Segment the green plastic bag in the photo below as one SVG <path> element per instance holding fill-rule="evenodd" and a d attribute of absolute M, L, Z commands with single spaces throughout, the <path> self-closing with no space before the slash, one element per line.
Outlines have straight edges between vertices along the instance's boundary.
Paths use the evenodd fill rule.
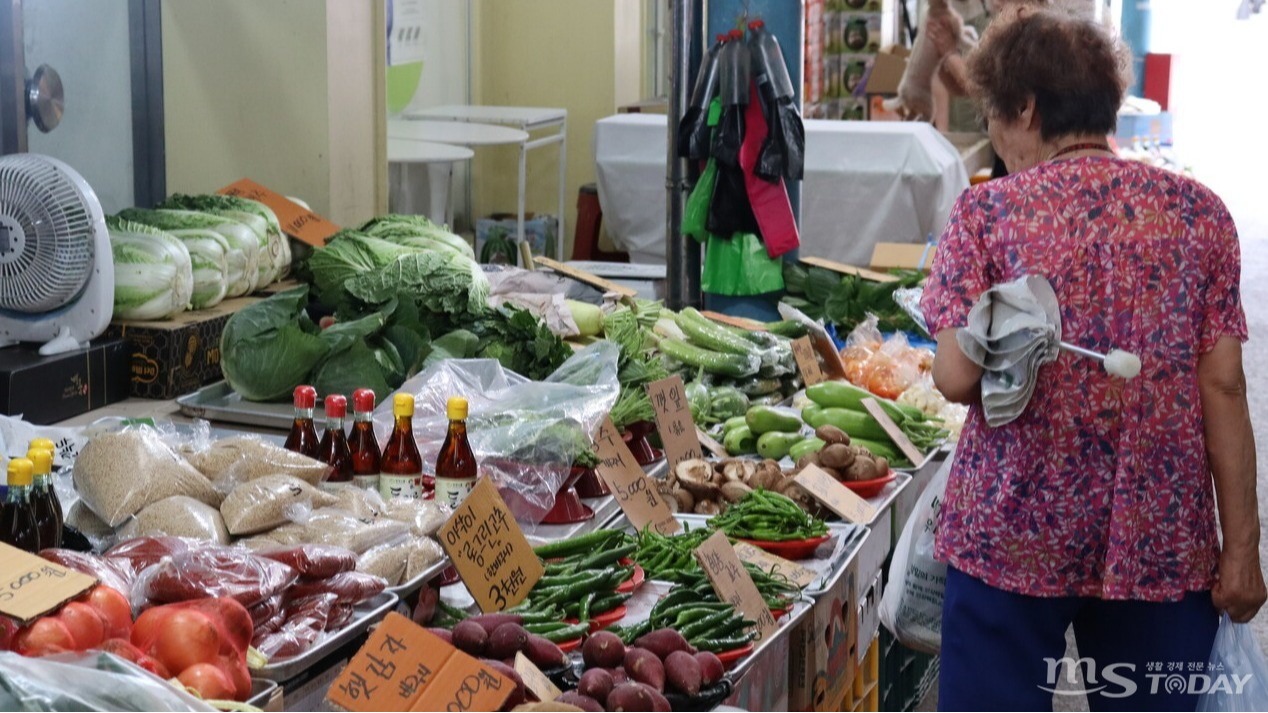
<path fill-rule="evenodd" d="M 707 243 L 702 275 L 702 290 L 707 293 L 730 296 L 745 296 L 769 293 L 784 289 L 782 258 L 770 258 L 762 241 L 753 233 L 736 233 L 729 240 L 710 235 Z"/>
<path fill-rule="evenodd" d="M 711 157 L 706 161 L 706 166 L 686 202 L 683 217 L 680 224 L 682 233 L 703 244 L 709 235 L 706 225 L 717 176 L 716 161 Z M 710 104 L 707 122 L 708 126 L 717 126 L 721 113 L 721 103 L 716 97 Z"/>

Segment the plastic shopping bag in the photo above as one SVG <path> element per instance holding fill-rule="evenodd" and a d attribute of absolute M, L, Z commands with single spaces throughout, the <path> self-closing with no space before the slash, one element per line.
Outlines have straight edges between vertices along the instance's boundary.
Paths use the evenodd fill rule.
<path fill-rule="evenodd" d="M 903 530 L 895 549 L 889 572 L 889 583 L 884 592 L 880 606 L 880 620 L 900 643 L 914 650 L 935 654 L 940 653 L 942 612 L 947 566 L 934 558 L 934 540 L 948 475 L 955 456 L 953 452 L 938 470 L 921 496 Z"/>
<path fill-rule="evenodd" d="M 1227 614 L 1223 614 L 1215 639 L 1207 672 L 1211 682 L 1210 688 L 1200 697 L 1197 710 L 1213 712 L 1236 711 L 1268 711 L 1268 661 L 1261 650 L 1250 625 L 1234 623 Z"/>

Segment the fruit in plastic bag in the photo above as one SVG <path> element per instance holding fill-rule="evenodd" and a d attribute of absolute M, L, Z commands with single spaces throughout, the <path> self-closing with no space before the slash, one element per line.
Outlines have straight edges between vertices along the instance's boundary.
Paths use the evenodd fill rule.
<path fill-rule="evenodd" d="M 112 562 L 130 579 L 134 579 L 139 573 L 169 556 L 185 552 L 198 545 L 195 541 L 177 537 L 162 536 L 158 537 L 143 536 L 122 542 L 106 551 L 103 556 Z"/>

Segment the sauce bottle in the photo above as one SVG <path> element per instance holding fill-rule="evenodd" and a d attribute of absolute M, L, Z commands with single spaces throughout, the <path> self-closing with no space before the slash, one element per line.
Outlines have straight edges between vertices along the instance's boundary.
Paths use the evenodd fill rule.
<path fill-rule="evenodd" d="M 46 449 L 32 447 L 27 454 L 27 458 L 34 464 L 32 488 L 29 495 L 30 504 L 35 517 L 40 543 L 40 549 L 61 547 L 63 517 L 60 504 L 54 491 L 51 472 L 52 452 Z"/>
<path fill-rule="evenodd" d="M 29 493 L 33 480 L 33 462 L 26 458 L 14 458 L 9 461 L 7 468 L 7 497 L 0 511 L 0 541 L 28 552 L 34 553 L 42 549 L 34 513 L 29 502 Z"/>
<path fill-rule="evenodd" d="M 394 497 L 418 498 L 432 495 L 433 485 L 422 473 L 422 460 L 412 433 L 412 418 L 414 411 L 414 400 L 411 394 L 396 394 L 393 399 L 394 428 L 384 449 L 380 466 L 380 493 L 385 500 Z"/>
<path fill-rule="evenodd" d="M 57 545 L 44 544 L 43 547 L 60 547 L 62 540 L 62 530 L 64 523 L 64 511 L 55 487 L 55 481 L 52 471 L 56 450 L 54 442 L 47 438 L 34 438 L 30 442 L 27 450 L 47 450 L 51 456 L 47 467 L 42 468 L 42 462 L 32 459 L 35 466 L 33 477 L 34 490 L 32 496 L 34 505 L 35 491 L 37 491 L 42 475 L 47 482 L 47 496 L 51 504 L 52 512 L 56 515 L 58 524 L 56 538 Z"/>
<path fill-rule="evenodd" d="M 288 450 L 300 453 L 315 459 L 318 457 L 319 445 L 319 440 L 314 427 L 313 416 L 317 393 L 312 386 L 302 385 L 296 387 L 293 394 L 294 414 L 293 424 L 284 446 Z"/>
<path fill-rule="evenodd" d="M 450 397 L 447 403 L 447 415 L 450 422 L 447 435 L 436 462 L 435 497 L 437 501 L 453 507 L 460 503 L 475 486 L 477 475 L 477 463 L 467 438 L 466 420 L 468 413 L 468 401 L 461 397 Z"/>
<path fill-rule="evenodd" d="M 351 483 L 353 474 L 351 455 L 343 427 L 346 414 L 346 398 L 341 395 L 329 395 L 324 399 L 325 429 L 319 446 L 318 459 L 332 467 L 331 472 L 323 484 Z"/>
<path fill-rule="evenodd" d="M 349 447 L 352 464 L 353 480 L 358 487 L 379 491 L 381 451 L 373 427 L 372 415 L 375 404 L 375 395 L 372 389 L 362 388 L 353 392 L 354 421 L 349 439 Z"/>

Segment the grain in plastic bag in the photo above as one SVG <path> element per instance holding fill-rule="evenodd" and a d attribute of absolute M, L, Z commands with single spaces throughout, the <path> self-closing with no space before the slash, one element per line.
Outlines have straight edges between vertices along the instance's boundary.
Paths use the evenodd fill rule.
<path fill-rule="evenodd" d="M 183 537 L 207 541 L 219 545 L 227 545 L 231 540 L 220 510 L 197 500 L 184 496 L 173 496 L 147 506 L 123 524 L 117 532 L 121 537 L 130 538 L 141 536 L 168 536 Z"/>
<path fill-rule="evenodd" d="M 303 505 L 293 507 L 290 514 L 294 521 L 262 535 L 283 544 L 311 543 L 333 545 L 348 549 L 360 555 L 376 545 L 400 538 L 409 533 L 409 525 L 394 521 L 359 518 L 346 511 L 331 507 L 308 511 Z"/>
<path fill-rule="evenodd" d="M 202 443 L 197 440 L 184 446 L 182 451 L 192 465 L 210 480 L 221 493 L 228 494 L 240 484 L 271 475 L 288 475 L 304 481 L 310 485 L 317 485 L 326 478 L 331 469 L 328 465 L 255 436 L 238 436 Z"/>
<path fill-rule="evenodd" d="M 81 533 L 89 542 L 95 551 L 101 551 L 109 547 L 114 541 L 116 536 L 114 530 L 91 510 L 82 500 L 77 497 L 66 512 L 64 525 Z"/>
<path fill-rule="evenodd" d="M 91 439 L 80 452 L 73 470 L 73 482 L 80 497 L 89 508 L 111 527 L 116 527 L 148 505 L 172 496 L 183 495 L 214 506 L 220 505 L 221 497 L 206 478 L 168 446 L 154 429 L 144 426 L 130 426 L 118 432 L 100 434 Z"/>
<path fill-rule="evenodd" d="M 386 508 L 383 498 L 376 490 L 369 490 L 353 484 L 343 483 L 328 483 L 322 488 L 336 497 L 336 501 L 333 506 L 349 512 L 360 518 L 376 519 L 384 515 Z"/>
<path fill-rule="evenodd" d="M 392 498 L 385 506 L 383 514 L 384 518 L 409 524 L 413 535 L 417 537 L 430 537 L 436 533 L 452 514 L 452 510 L 448 505 L 432 500 L 401 498 Z"/>
<path fill-rule="evenodd" d="M 400 585 L 404 580 L 411 550 L 408 541 L 404 539 L 400 539 L 378 545 L 369 549 L 358 558 L 356 568 L 358 572 L 381 577 L 392 587 Z"/>
<path fill-rule="evenodd" d="M 439 543 L 431 537 L 416 537 L 411 541 L 404 580 L 409 581 L 421 575 L 426 570 L 444 557 L 444 553 Z"/>
<path fill-rule="evenodd" d="M 247 535 L 273 529 L 290 521 L 287 512 L 292 506 L 303 504 L 313 507 L 328 507 L 336 502 L 335 497 L 316 488 L 304 481 L 288 475 L 275 474 L 265 476 L 242 483 L 226 496 L 220 510 L 229 532 L 234 535 Z"/>

